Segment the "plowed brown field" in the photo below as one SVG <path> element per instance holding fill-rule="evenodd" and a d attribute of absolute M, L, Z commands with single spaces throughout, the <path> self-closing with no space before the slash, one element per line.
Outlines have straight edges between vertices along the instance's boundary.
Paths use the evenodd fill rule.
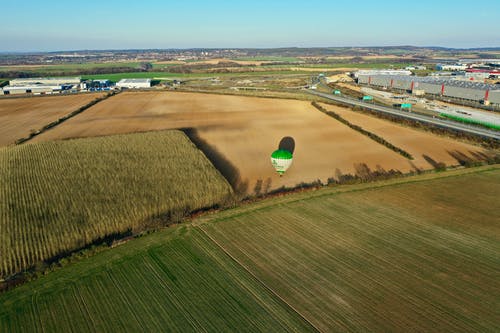
<path fill-rule="evenodd" d="M 29 135 L 30 131 L 37 130 L 50 123 L 68 114 L 93 100 L 102 96 L 102 94 L 89 94 L 85 95 L 78 95 L 58 96 L 15 98 L 0 98 L 0 146 L 5 146 L 14 143 L 16 140 Z"/>
<path fill-rule="evenodd" d="M 325 181 L 339 172 L 354 174 L 358 165 L 364 163 L 373 170 L 378 167 L 386 170 L 395 169 L 406 173 L 414 168 L 410 161 L 318 111 L 307 102 L 303 101 L 190 93 L 156 92 L 138 93 L 128 92 L 102 102 L 55 128 L 37 137 L 33 141 L 45 141 L 68 138 L 86 137 L 155 130 L 192 127 L 197 129 L 200 137 L 212 145 L 239 170 L 242 182 L 247 184 L 247 192 L 251 193 L 262 180 L 262 191 L 317 180 Z M 274 171 L 269 160 L 270 153 L 277 148 L 281 139 L 288 136 L 295 140 L 294 163 L 281 179 Z M 428 141 L 432 145 L 439 145 L 444 143 L 436 136 L 434 141 Z M 466 150 L 474 147 L 466 146 Z"/>
<path fill-rule="evenodd" d="M 429 162 L 444 163 L 449 166 L 458 164 L 457 160 L 452 156 L 458 154 L 462 154 L 476 160 L 479 154 L 486 153 L 483 149 L 462 142 L 413 129 L 402 126 L 389 121 L 380 119 L 354 111 L 346 108 L 323 104 L 326 109 L 335 112 L 348 121 L 382 137 L 396 146 L 405 150 L 413 156 L 415 166 L 422 169 L 429 169 L 431 166 Z"/>

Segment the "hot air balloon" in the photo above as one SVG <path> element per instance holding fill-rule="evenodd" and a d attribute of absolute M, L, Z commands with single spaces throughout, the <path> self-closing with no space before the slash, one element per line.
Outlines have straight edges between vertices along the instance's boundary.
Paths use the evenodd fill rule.
<path fill-rule="evenodd" d="M 276 171 L 282 176 L 291 165 L 292 164 L 293 156 L 291 152 L 287 150 L 282 149 L 278 149 L 271 154 L 271 162 Z"/>

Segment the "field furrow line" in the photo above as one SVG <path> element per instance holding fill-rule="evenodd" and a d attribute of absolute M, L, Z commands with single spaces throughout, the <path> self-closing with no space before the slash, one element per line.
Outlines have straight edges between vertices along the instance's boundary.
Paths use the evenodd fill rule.
<path fill-rule="evenodd" d="M 318 332 L 322 332 L 321 330 L 304 316 L 294 307 L 278 294 L 254 274 L 244 265 L 237 259 L 233 256 L 218 242 L 205 231 L 202 226 L 196 228 L 199 230 L 215 245 L 240 267 L 246 272 L 269 292 L 282 302 L 286 306 L 300 317 L 304 321 L 308 323 L 314 330 Z"/>

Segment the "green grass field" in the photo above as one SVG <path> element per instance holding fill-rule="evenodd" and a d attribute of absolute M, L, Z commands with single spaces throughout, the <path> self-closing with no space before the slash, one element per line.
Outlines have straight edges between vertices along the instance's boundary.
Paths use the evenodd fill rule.
<path fill-rule="evenodd" d="M 223 253 L 198 230 L 181 226 L 139 239 L 86 261 L 75 264 L 71 268 L 52 273 L 48 276 L 0 296 L 0 332 L 32 332 L 36 331 L 59 332 L 117 331 L 124 332 L 230 332 L 258 331 L 263 332 L 303 332 L 314 331 L 303 319 L 287 307 Z"/>
<path fill-rule="evenodd" d="M 305 71 L 285 71 L 270 70 L 268 71 L 255 72 L 227 73 L 186 73 L 154 72 L 144 72 L 122 73 L 110 74 L 88 75 L 81 76 L 84 79 L 108 79 L 115 82 L 125 78 L 151 78 L 165 80 L 178 78 L 183 79 L 209 77 L 235 77 L 256 76 L 285 75 L 310 74 L 313 72 Z"/>
<path fill-rule="evenodd" d="M 116 82 L 122 79 L 131 78 L 171 78 L 169 77 L 176 78 L 176 77 L 183 78 L 188 74 L 182 74 L 163 72 L 132 72 L 130 73 L 118 73 L 106 74 L 84 75 L 81 78 L 85 80 L 90 79 L 96 79 L 94 80 L 103 79 L 108 79 L 114 82 Z"/>
<path fill-rule="evenodd" d="M 313 198 L 302 197 L 295 201 L 242 210 L 201 225 L 203 229 L 232 256 L 290 304 L 322 331 L 430 331 L 445 332 L 470 331 L 498 331 L 500 324 L 496 311 L 500 304 L 500 283 L 498 279 L 500 268 L 500 206 L 497 201 L 500 190 L 500 168 L 495 170 L 465 175 L 329 195 L 319 193 Z"/>
<path fill-rule="evenodd" d="M 0 71 L 27 71 L 37 73 L 47 73 L 53 72 L 68 71 L 87 70 L 95 68 L 108 68 L 123 67 L 138 68 L 141 63 L 135 62 L 116 62 L 114 63 L 81 63 L 59 64 L 55 65 L 25 66 L 0 66 Z"/>
<path fill-rule="evenodd" d="M 171 67 L 180 66 L 180 64 L 172 63 L 152 63 L 153 69 L 159 69 Z"/>
<path fill-rule="evenodd" d="M 4 278 L 64 252 L 80 248 L 100 238 L 113 234 L 139 230 L 153 223 L 152 218 L 165 215 L 175 219 L 190 211 L 214 205 L 226 199 L 232 192 L 228 183 L 186 136 L 180 130 L 148 133 L 24 145 L 0 149 L 0 265 L 0 278 Z"/>
<path fill-rule="evenodd" d="M 239 73 L 174 73 L 159 70 L 177 66 L 177 64 L 152 64 L 155 71 L 145 72 L 139 72 L 119 73 L 82 75 L 82 79 L 108 79 L 114 82 L 128 78 L 147 78 L 170 79 L 178 78 L 183 79 L 206 77 L 231 76 L 235 77 L 246 76 L 289 75 L 288 74 L 312 74 L 314 73 L 305 69 L 318 68 L 318 73 L 327 68 L 334 70 L 338 68 L 402 68 L 410 64 L 406 64 L 386 62 L 360 63 L 340 62 L 342 63 L 309 64 L 295 65 L 292 67 L 303 67 L 304 71 L 297 71 L 285 70 L 290 66 L 286 65 L 267 65 L 257 67 L 266 69 L 266 71 L 260 72 L 251 71 Z M 24 67 L 18 67 L 0 66 L 0 72 L 5 71 L 24 71 L 32 73 L 33 76 L 42 75 L 61 75 L 60 72 L 69 72 L 63 76 L 73 75 L 80 70 L 89 70 L 93 68 L 107 68 L 122 67 L 137 68 L 141 63 L 133 62 L 119 62 L 117 63 L 92 63 L 70 64 Z M 251 58 L 239 58 L 234 60 L 262 61 L 293 62 L 297 62 L 301 59 L 290 57 L 261 57 Z"/>
<path fill-rule="evenodd" d="M 0 295 L 0 331 L 200 331 L 220 332 L 225 331 L 392 331 L 456 332 L 465 331 L 497 332 L 500 327 L 497 310 L 500 302 L 500 229 L 498 197 L 500 190 L 500 166 L 488 166 L 372 183 L 330 188 L 269 199 L 198 218 L 194 222 L 140 238 L 72 264 L 13 290 Z"/>

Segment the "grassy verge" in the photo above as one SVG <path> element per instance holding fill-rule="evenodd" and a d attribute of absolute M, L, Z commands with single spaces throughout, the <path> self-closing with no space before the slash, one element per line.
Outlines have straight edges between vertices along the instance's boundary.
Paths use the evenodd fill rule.
<path fill-rule="evenodd" d="M 456 121 L 468 124 L 476 125 L 480 125 L 480 126 L 495 130 L 500 131 L 500 126 L 487 122 L 474 119 L 471 119 L 458 116 L 450 115 L 451 114 L 440 113 L 440 117 L 451 119 L 455 121 Z"/>
<path fill-rule="evenodd" d="M 216 214 L 203 216 L 193 221 L 194 226 L 206 223 L 210 223 L 245 214 L 255 210 L 266 210 L 273 206 L 286 205 L 290 203 L 299 202 L 305 200 L 312 200 L 349 193 L 353 193 L 388 188 L 396 186 L 403 186 L 425 182 L 457 178 L 463 177 L 467 178 L 471 175 L 491 172 L 496 173 L 500 172 L 500 164 L 494 164 L 468 168 L 460 168 L 448 170 L 445 172 L 440 172 L 430 171 L 417 174 L 407 175 L 403 177 L 386 179 L 377 181 L 334 186 L 323 186 L 312 190 L 298 191 L 288 195 L 281 195 L 269 196 L 264 199 L 251 200 L 246 204 L 223 210 Z"/>

